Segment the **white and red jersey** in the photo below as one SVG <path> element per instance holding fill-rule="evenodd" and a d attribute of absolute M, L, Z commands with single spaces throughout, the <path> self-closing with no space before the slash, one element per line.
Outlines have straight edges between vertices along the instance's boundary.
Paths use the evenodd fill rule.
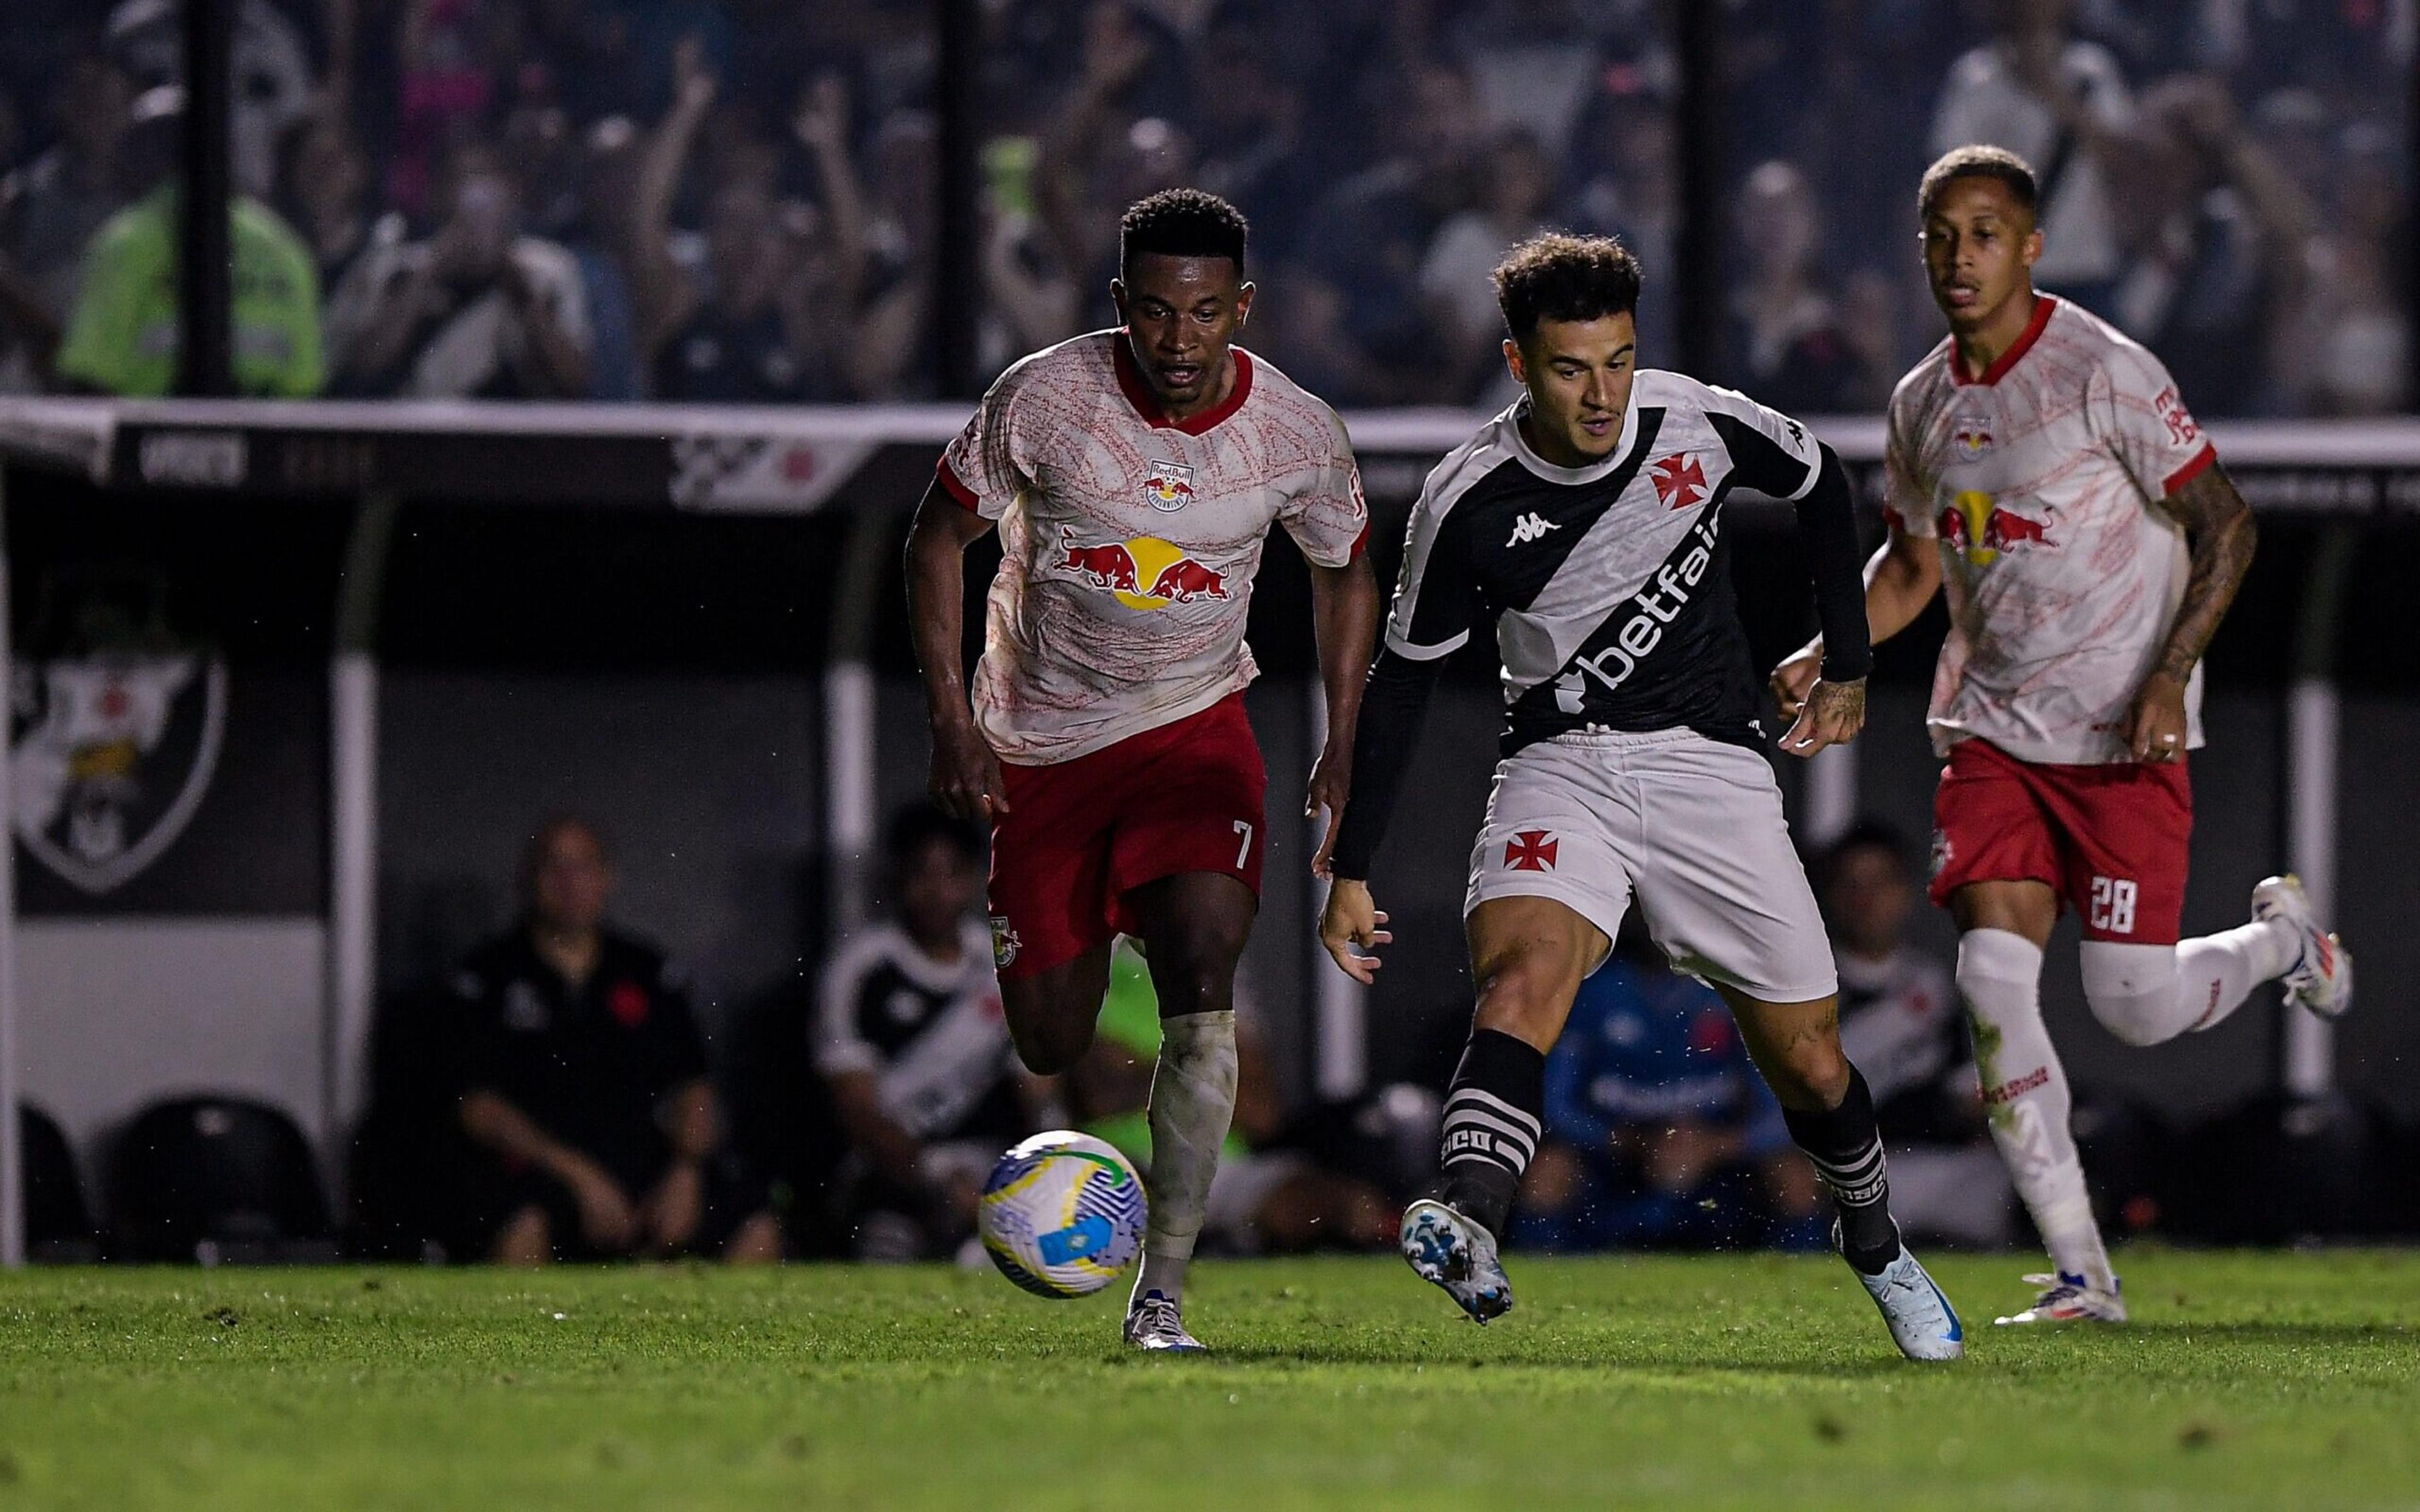
<path fill-rule="evenodd" d="M 2187 582 L 2190 552 L 2182 527 L 2157 505 L 2216 460 L 2163 364 L 2145 348 L 2075 304 L 2043 295 L 2024 333 L 1986 372 L 1970 374 L 1947 338 L 1899 382 L 1888 407 L 1888 511 L 1893 526 L 1913 536 L 1938 539 L 1952 625 L 1937 668 L 1928 722 L 1937 753 L 1978 736 L 2024 762 L 2098 764 L 2128 761 L 2127 715 L 2170 629 Z M 2187 686 L 2188 746 L 2202 745 L 2199 669 Z"/>
<path fill-rule="evenodd" d="M 977 725 L 1001 759 L 1028 765 L 1063 762 L 1202 710 L 1249 685 L 1258 671 L 1244 638 L 1250 593 L 1271 523 L 1282 524 L 1310 561 L 1327 568 L 1347 564 L 1366 542 L 1367 510 L 1343 425 L 1326 405 L 1238 347 L 1231 394 L 1213 409 L 1180 421 L 1166 417 L 1133 362 L 1124 332 L 1105 331 L 1076 338 L 1026 358 L 1001 377 L 939 462 L 939 481 L 954 499 L 1001 526 L 1003 558 L 988 597 L 985 646 L 972 686 Z"/>

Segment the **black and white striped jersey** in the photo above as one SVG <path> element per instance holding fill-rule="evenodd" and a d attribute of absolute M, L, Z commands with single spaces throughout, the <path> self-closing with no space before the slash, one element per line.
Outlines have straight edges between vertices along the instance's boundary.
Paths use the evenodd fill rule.
<path fill-rule="evenodd" d="M 1713 738 L 1761 747 L 1761 689 L 1737 614 L 1721 512 L 1734 487 L 1794 501 L 1810 493 L 1822 473 L 1822 448 L 1801 424 L 1739 393 L 1663 370 L 1637 372 L 1618 445 L 1605 460 L 1575 470 L 1544 462 L 1520 435 L 1525 395 L 1431 472 L 1413 516 L 1385 643 L 1398 656 L 1419 662 L 1450 654 L 1491 616 L 1495 619 L 1508 710 L 1503 753 L 1569 732 L 1691 729 Z"/>

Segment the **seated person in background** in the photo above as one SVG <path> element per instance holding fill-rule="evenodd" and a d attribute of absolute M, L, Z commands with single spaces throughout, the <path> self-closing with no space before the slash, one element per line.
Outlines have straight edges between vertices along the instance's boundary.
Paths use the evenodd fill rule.
<path fill-rule="evenodd" d="M 1203 1237 L 1229 1254 L 1294 1253 L 1322 1246 L 1378 1250 L 1396 1242 L 1396 1204 L 1371 1182 L 1327 1169 L 1301 1150 L 1269 1148 L 1282 1132 L 1284 1114 L 1264 1041 L 1240 986 L 1237 995 L 1238 1084 L 1234 1116 L 1205 1207 Z M 1067 1099 L 1081 1130 L 1116 1147 L 1143 1172 L 1148 1191 L 1152 1137 L 1146 1109 L 1162 1034 L 1156 991 L 1137 942 L 1122 937 L 1112 956 L 1110 980 L 1093 1048 L 1065 1076 Z"/>
<path fill-rule="evenodd" d="M 1939 961 L 1905 944 L 1904 928 L 1919 895 L 1898 834 L 1870 820 L 1854 825 L 1812 867 L 1816 892 L 1833 939 L 1840 984 L 1840 1032 L 1843 1049 L 1867 1075 L 1887 1153 L 1895 1212 L 1911 1242 L 1996 1247 L 2011 1240 L 2012 1187 L 1989 1134 L 1966 1026 L 1949 973 Z"/>
<path fill-rule="evenodd" d="M 1827 1243 L 1816 1175 L 1794 1149 L 1777 1104 L 1751 1061 L 1724 1001 L 1702 981 L 1674 974 L 1643 931 L 1627 921 L 1611 958 L 1581 984 L 1568 1026 L 1545 1064 L 1545 1135 L 1522 1186 L 1512 1238 L 1524 1246 L 1566 1251 L 1618 1247 L 1822 1249 Z"/>
<path fill-rule="evenodd" d="M 973 826 L 928 805 L 916 805 L 894 815 L 885 841 L 891 916 L 855 933 L 824 970 L 814 1033 L 815 1067 L 830 1086 L 836 1113 L 854 1148 L 838 1181 L 844 1220 L 854 1228 L 853 1249 L 860 1258 L 899 1260 L 953 1254 L 972 1238 L 980 1186 L 1003 1150 L 1035 1127 L 1023 1100 L 994 971 L 990 934 L 975 909 L 985 893 L 985 840 Z"/>
<path fill-rule="evenodd" d="M 703 1042 L 682 986 L 658 952 L 602 924 L 615 879 L 603 842 L 588 823 L 562 817 L 540 827 L 524 856 L 524 921 L 471 955 L 453 984 L 460 1012 L 458 1085 L 461 1127 L 495 1162 L 476 1175 L 464 1220 L 481 1231 L 459 1254 L 482 1249 L 500 1263 L 539 1264 L 554 1257 L 602 1257 L 719 1255 L 739 1263 L 780 1259 L 780 1226 L 724 1141 L 718 1098 L 707 1076 Z"/>

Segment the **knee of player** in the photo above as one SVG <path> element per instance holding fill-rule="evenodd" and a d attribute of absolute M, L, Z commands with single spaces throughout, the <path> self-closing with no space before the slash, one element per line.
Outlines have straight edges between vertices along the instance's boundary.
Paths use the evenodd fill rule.
<path fill-rule="evenodd" d="M 1805 1037 L 1780 1049 L 1773 1090 L 1785 1106 L 1803 1108 L 1829 1108 L 1837 1106 L 1849 1091 L 1852 1066 L 1835 1037 Z"/>
<path fill-rule="evenodd" d="M 2086 1001 L 2096 1018 L 2117 1038 L 2137 1047 L 2155 1045 L 2174 1037 L 2183 1028 L 2177 1004 L 2175 951 L 2173 947 L 2136 945 L 2087 940 L 2080 947 L 2079 963 Z"/>
<path fill-rule="evenodd" d="M 1012 1043 L 1026 1070 L 1036 1076 L 1056 1075 L 1072 1068 L 1089 1051 L 1097 1021 L 1092 1016 L 1062 1020 L 1050 1018 L 1019 1018 L 1012 1014 L 1009 1021 Z"/>
<path fill-rule="evenodd" d="M 1194 997 L 1215 996 L 1223 998 L 1229 991 L 1249 933 L 1250 919 L 1199 916 L 1189 918 L 1168 938 L 1147 941 L 1146 951 L 1156 981 L 1174 984 L 1179 995 Z"/>
<path fill-rule="evenodd" d="M 1482 982 L 1475 1017 L 1476 1027 L 1505 1033 L 1533 1044 L 1551 1044 L 1569 1010 L 1577 983 L 1567 979 L 1568 974 L 1531 955 L 1523 955 L 1506 962 L 1487 973 Z"/>

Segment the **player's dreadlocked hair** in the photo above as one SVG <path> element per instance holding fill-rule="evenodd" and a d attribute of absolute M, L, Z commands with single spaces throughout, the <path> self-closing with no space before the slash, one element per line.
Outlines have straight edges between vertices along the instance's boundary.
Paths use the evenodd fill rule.
<path fill-rule="evenodd" d="M 1930 166 L 1920 181 L 1918 200 L 1919 218 L 1930 217 L 1946 188 L 1960 177 L 1989 177 L 2002 182 L 2029 215 L 2036 211 L 2039 193 L 2038 178 L 2029 163 L 2016 154 L 2000 147 L 1982 145 L 1969 145 L 1950 149 Z"/>
<path fill-rule="evenodd" d="M 1220 197 L 1202 191 L 1180 188 L 1156 192 L 1137 202 L 1125 212 L 1121 222 L 1121 276 L 1130 276 L 1136 255 L 1148 253 L 1185 257 L 1223 256 L 1234 262 L 1240 277 L 1244 265 L 1249 223 L 1239 209 Z"/>
<path fill-rule="evenodd" d="M 1644 275 L 1637 258 L 1618 240 L 1609 237 L 1543 233 L 1517 244 L 1495 269 L 1492 278 L 1503 316 L 1514 341 L 1525 344 L 1535 335 L 1540 320 L 1587 321 L 1636 310 Z"/>

